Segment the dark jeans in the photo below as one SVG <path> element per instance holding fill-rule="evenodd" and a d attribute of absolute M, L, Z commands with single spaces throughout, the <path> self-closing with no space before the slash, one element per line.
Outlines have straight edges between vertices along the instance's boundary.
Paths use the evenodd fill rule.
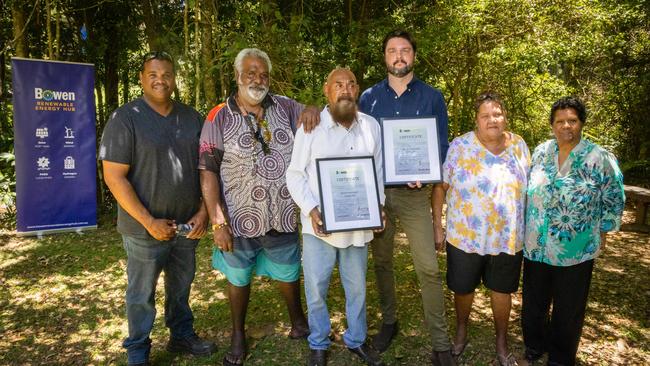
<path fill-rule="evenodd" d="M 524 259 L 523 285 L 522 327 L 525 346 L 529 355 L 540 356 L 545 352 L 549 352 L 548 365 L 574 365 L 583 325 L 586 306 L 594 262 L 590 260 L 576 265 L 566 267 L 554 266 L 539 262 Z M 553 306 L 552 313 L 549 320 L 549 309 L 552 302 Z"/>
<path fill-rule="evenodd" d="M 194 333 L 193 326 L 193 316 L 188 302 L 191 285 L 195 274 L 195 251 L 198 241 L 180 237 L 164 242 L 153 239 L 140 239 L 127 236 L 123 236 L 124 247 L 127 253 L 127 272 L 128 282 L 126 294 L 126 306 L 129 332 L 129 336 L 123 341 L 123 347 L 127 349 L 129 363 L 143 362 L 148 359 L 151 341 L 149 336 L 152 329 L 156 313 L 155 304 L 155 296 L 156 284 L 162 270 L 165 274 L 165 325 L 170 329 L 171 337 L 180 339 L 190 336 Z"/>

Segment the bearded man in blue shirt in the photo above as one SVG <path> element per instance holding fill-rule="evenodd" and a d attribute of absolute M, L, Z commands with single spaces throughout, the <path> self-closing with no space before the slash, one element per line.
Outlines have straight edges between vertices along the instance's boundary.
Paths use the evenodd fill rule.
<path fill-rule="evenodd" d="M 383 233 L 376 234 L 371 244 L 383 320 L 380 331 L 373 339 L 374 346 L 381 352 L 387 350 L 398 331 L 396 308 L 395 282 L 393 264 L 395 221 L 398 217 L 401 225 L 407 236 L 416 273 L 420 284 L 426 325 L 430 333 L 433 348 L 432 361 L 434 365 L 455 365 L 447 330 L 444 305 L 444 299 L 436 252 L 443 248 L 443 242 L 434 243 L 434 231 L 431 208 L 436 204 L 431 185 L 423 185 L 419 182 L 412 182 L 405 186 L 385 187 L 386 199 L 385 210 L 387 217 L 387 226 Z M 415 77 L 413 70 L 416 53 L 416 44 L 409 33 L 402 31 L 393 31 L 384 37 L 383 46 L 384 59 L 388 73 L 387 78 L 364 91 L 359 100 L 359 106 L 361 111 L 372 116 L 379 121 L 383 118 L 399 117 L 404 118 L 424 116 L 435 116 L 436 120 L 442 159 L 446 156 L 448 145 L 448 121 L 447 110 L 442 93 Z"/>

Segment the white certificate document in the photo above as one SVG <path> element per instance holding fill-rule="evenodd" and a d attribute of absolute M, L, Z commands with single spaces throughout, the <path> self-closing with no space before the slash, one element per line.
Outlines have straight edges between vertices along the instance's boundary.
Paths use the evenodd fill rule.
<path fill-rule="evenodd" d="M 411 182 L 419 181 L 423 183 L 433 183 L 442 181 L 442 162 L 438 138 L 437 121 L 435 115 L 426 117 L 406 118 L 385 118 L 381 119 L 382 134 L 384 173 L 384 181 L 386 185 L 401 185 Z"/>
<path fill-rule="evenodd" d="M 370 217 L 368 199 L 368 195 L 365 186 L 365 181 L 363 169 L 358 165 L 351 165 L 345 169 L 330 168 L 330 177 L 332 189 L 334 216 L 336 222 L 343 222 L 361 220 L 368 220 Z"/>
<path fill-rule="evenodd" d="M 407 128 L 395 126 L 393 129 L 393 139 L 395 167 L 395 175 L 424 175 L 429 174 L 431 169 L 430 164 L 430 158 L 428 150 L 428 137 L 426 128 Z"/>
<path fill-rule="evenodd" d="M 349 157 L 316 159 L 321 207 L 321 215 L 325 232 L 333 232 L 372 229 L 377 229 L 382 227 L 379 196 L 373 156 Z"/>

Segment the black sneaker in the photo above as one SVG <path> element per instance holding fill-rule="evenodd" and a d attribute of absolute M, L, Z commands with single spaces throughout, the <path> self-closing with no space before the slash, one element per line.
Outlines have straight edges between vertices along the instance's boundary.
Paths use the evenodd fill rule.
<path fill-rule="evenodd" d="M 327 364 L 327 350 L 317 350 L 311 349 L 307 364 L 309 366 L 326 366 Z"/>
<path fill-rule="evenodd" d="M 203 340 L 195 334 L 183 339 L 170 338 L 166 347 L 167 351 L 171 353 L 179 353 L 190 354 L 194 356 L 207 356 L 216 351 L 216 346 L 214 342 Z"/>
<path fill-rule="evenodd" d="M 372 338 L 372 342 L 375 349 L 380 353 L 382 353 L 388 349 L 393 339 L 398 333 L 398 325 L 397 321 L 392 324 L 382 324 L 380 331 Z"/>

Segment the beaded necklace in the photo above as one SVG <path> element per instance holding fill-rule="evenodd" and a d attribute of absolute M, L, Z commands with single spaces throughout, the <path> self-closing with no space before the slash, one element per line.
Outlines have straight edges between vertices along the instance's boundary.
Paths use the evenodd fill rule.
<path fill-rule="evenodd" d="M 261 110 L 262 118 L 259 120 L 257 114 L 249 112 L 239 101 L 238 95 L 235 99 L 240 109 L 246 114 L 242 114 L 251 133 L 254 137 L 261 145 L 263 153 L 267 155 L 271 152 L 270 145 L 272 137 L 268 122 L 265 118 L 265 110 L 262 106 Z"/>

